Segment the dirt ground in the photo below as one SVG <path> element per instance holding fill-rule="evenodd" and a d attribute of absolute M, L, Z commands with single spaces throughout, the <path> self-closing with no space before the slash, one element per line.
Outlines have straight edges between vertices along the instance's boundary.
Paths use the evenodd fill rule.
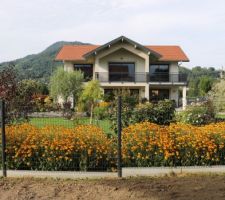
<path fill-rule="evenodd" d="M 85 199 L 92 200 L 114 199 L 123 200 L 127 199 L 132 200 L 141 200 L 145 199 L 156 200 L 164 200 L 175 199 L 184 200 L 196 199 L 200 200 L 225 199 L 225 174 L 221 175 L 210 174 L 206 175 L 175 175 L 153 178 L 140 177 L 136 178 L 118 179 L 83 180 L 68 180 L 46 179 L 22 178 L 0 178 L 0 200 L 23 200 L 36 199 L 41 200 L 46 199 L 63 200 L 76 199 L 81 200 Z"/>

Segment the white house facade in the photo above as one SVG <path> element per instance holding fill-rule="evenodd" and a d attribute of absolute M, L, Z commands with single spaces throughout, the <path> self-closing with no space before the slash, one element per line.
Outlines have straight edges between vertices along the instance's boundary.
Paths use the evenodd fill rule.
<path fill-rule="evenodd" d="M 175 101 L 177 106 L 183 106 L 184 109 L 186 105 L 186 95 L 187 79 L 186 75 L 179 72 L 179 62 L 188 62 L 189 60 L 183 51 L 179 46 L 155 46 L 147 45 L 149 46 L 142 45 L 124 36 L 121 36 L 103 45 L 65 45 L 59 52 L 56 57 L 56 61 L 63 61 L 64 65 L 64 70 L 68 71 L 79 70 L 83 71 L 85 80 L 98 79 L 105 93 L 108 93 L 114 90 L 125 88 L 138 95 L 140 99 L 143 98 L 153 102 L 164 99 L 170 99 Z M 181 90 L 182 95 L 178 95 Z"/>

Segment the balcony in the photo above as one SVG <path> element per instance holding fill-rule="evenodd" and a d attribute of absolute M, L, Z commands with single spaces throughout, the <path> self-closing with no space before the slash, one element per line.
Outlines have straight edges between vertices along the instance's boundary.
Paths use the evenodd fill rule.
<path fill-rule="evenodd" d="M 169 73 L 163 73 L 151 74 L 143 72 L 130 73 L 118 72 L 96 72 L 95 74 L 95 78 L 101 82 L 131 82 L 144 83 L 148 82 L 159 83 L 186 83 L 187 81 L 187 76 L 186 74 L 176 73 L 167 74 Z"/>
<path fill-rule="evenodd" d="M 97 79 L 101 82 L 146 82 L 147 78 L 147 73 L 134 73 L 114 72 L 109 72 L 111 73 L 105 72 L 99 72 L 95 74 Z"/>
<path fill-rule="evenodd" d="M 177 73 L 153 73 L 155 74 L 150 74 L 149 77 L 149 81 L 147 82 L 156 82 L 163 83 L 161 82 L 177 83 L 186 83 L 187 81 L 187 74 Z"/>

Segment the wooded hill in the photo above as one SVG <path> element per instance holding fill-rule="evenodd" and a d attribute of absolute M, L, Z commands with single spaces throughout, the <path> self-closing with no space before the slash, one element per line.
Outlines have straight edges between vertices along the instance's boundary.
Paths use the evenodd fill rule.
<path fill-rule="evenodd" d="M 23 58 L 14 60 L 9 62 L 0 63 L 0 69 L 7 66 L 12 65 L 14 65 L 16 70 L 17 70 L 19 75 L 20 79 L 35 79 L 44 82 L 48 82 L 49 78 L 52 73 L 57 67 L 62 66 L 62 64 L 63 63 L 54 61 L 56 55 L 63 45 L 70 44 L 83 45 L 88 43 L 77 42 L 79 41 L 71 42 L 60 41 L 51 45 L 41 52 L 36 54 L 29 55 Z"/>

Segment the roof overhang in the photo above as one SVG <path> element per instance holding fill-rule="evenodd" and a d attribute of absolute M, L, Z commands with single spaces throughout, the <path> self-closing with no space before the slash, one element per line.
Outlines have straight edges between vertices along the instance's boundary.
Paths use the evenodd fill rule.
<path fill-rule="evenodd" d="M 162 57 L 161 56 L 160 54 L 134 41 L 124 36 L 121 36 L 117 38 L 103 45 L 102 45 L 99 47 L 87 53 L 82 57 L 87 58 L 88 58 L 88 57 L 97 55 L 100 51 L 110 48 L 113 45 L 120 42 L 122 43 L 126 42 L 130 44 L 136 48 L 142 50 L 142 51 L 147 53 L 148 55 L 152 54 L 158 58 Z"/>

